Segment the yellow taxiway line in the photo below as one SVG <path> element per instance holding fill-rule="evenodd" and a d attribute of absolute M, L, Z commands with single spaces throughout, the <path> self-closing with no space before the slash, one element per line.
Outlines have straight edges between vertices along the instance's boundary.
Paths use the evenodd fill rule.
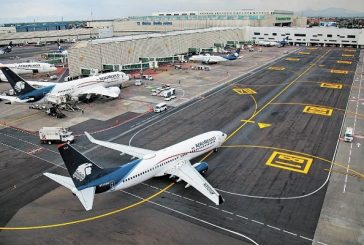
<path fill-rule="evenodd" d="M 173 186 L 176 183 L 172 183 L 166 187 L 158 192 L 140 201 L 125 207 L 109 212 L 99 215 L 87 218 L 61 223 L 45 225 L 33 226 L 13 227 L 0 227 L 0 230 L 26 230 L 45 229 L 54 228 L 66 226 L 76 224 L 87 222 L 99 219 L 115 214 L 122 212 L 140 205 L 156 197 Z"/>

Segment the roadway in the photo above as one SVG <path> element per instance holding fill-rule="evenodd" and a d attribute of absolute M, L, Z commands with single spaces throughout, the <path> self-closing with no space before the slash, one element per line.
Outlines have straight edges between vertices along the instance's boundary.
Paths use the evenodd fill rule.
<path fill-rule="evenodd" d="M 61 228 L 37 229 L 37 225 L 57 224 L 95 216 L 139 202 L 141 198 L 148 198 L 171 184 L 169 178 L 156 178 L 122 192 L 103 194 L 96 197 L 93 211 L 85 213 L 79 201 L 66 190 L 59 188 L 52 191 L 57 185 L 39 174 L 45 171 L 65 173 L 62 162 L 54 147 L 39 147 L 37 136 L 7 128 L 1 131 L 2 156 L 7 154 L 33 160 L 39 164 L 27 162 L 29 170 L 24 172 L 20 167 L 9 168 L 13 158 L 8 158 L 0 177 L 4 178 L 9 175 L 20 176 L 0 185 L 1 210 L 13 211 L 0 221 L 10 227 L 33 226 L 32 231 L 26 237 L 18 235 L 25 231 L 1 231 L 0 236 L 5 243 L 17 243 L 35 240 L 40 243 L 49 243 L 56 236 L 61 238 L 60 242 L 86 242 L 99 238 L 108 243 L 138 241 L 144 237 L 153 243 L 179 243 L 200 242 L 212 244 L 227 243 L 288 244 L 312 244 L 326 190 L 330 166 L 335 150 L 352 82 L 356 63 L 337 63 L 338 60 L 358 60 L 359 51 L 350 52 L 354 57 L 342 56 L 344 49 L 332 48 L 317 48 L 291 54 L 288 60 L 284 58 L 268 66 L 234 80 L 230 83 L 184 105 L 159 116 L 146 114 L 117 127 L 94 134 L 95 138 L 111 140 L 115 142 L 156 150 L 210 130 L 222 130 L 230 135 L 218 153 L 210 154 L 195 161 L 205 160 L 210 164 L 206 178 L 224 197 L 225 203 L 217 207 L 192 188 L 186 190 L 183 183 L 175 184 L 152 199 L 126 209 L 110 218 L 97 217 L 99 221 L 84 222 L 80 224 L 66 224 Z M 118 153 L 92 145 L 81 135 L 75 145 L 91 159 L 105 166 L 128 161 L 126 156 L 120 157 Z M 92 131 L 98 127 L 91 122 L 76 127 Z M 25 203 L 29 204 L 16 213 Z M 18 202 L 18 195 L 23 195 Z"/>

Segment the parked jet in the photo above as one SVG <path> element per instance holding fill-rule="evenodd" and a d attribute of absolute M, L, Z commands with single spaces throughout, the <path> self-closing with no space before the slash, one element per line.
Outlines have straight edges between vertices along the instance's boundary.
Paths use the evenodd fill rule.
<path fill-rule="evenodd" d="M 10 53 L 12 50 L 12 45 L 13 47 L 12 42 L 11 40 L 10 42 L 7 47 L 6 47 L 2 49 L 0 49 L 0 55 L 7 53 Z"/>
<path fill-rule="evenodd" d="M 256 44 L 262 46 L 270 47 L 274 46 L 281 47 L 286 46 L 284 45 L 288 44 L 288 37 L 285 38 L 281 41 L 270 41 L 260 40 L 256 41 Z"/>
<path fill-rule="evenodd" d="M 6 66 L 11 69 L 12 69 L 12 71 L 18 74 L 23 74 L 42 73 L 54 72 L 58 69 L 52 64 L 45 63 L 39 62 L 26 62 L 24 63 L 2 64 L 0 64 L 0 66 Z M 0 81 L 8 81 L 5 75 L 0 71 Z"/>
<path fill-rule="evenodd" d="M 17 102 L 22 103 L 46 103 L 48 95 L 68 95 L 71 97 L 76 97 L 96 95 L 101 95 L 113 98 L 117 98 L 120 93 L 120 86 L 130 79 L 124 72 L 112 72 L 90 77 L 84 78 L 62 83 L 40 82 L 36 82 L 26 81 L 7 67 L 0 67 L 0 69 L 6 77 L 10 84 L 13 88 L 16 96 L 6 96 L 0 95 L 0 99 L 8 100 L 13 103 Z M 32 86 L 40 86 L 39 89 Z"/>
<path fill-rule="evenodd" d="M 86 210 L 91 210 L 93 206 L 93 202 L 95 193 L 108 192 L 124 189 L 141 183 L 151 178 L 166 175 L 170 175 L 178 178 L 177 182 L 184 180 L 187 184 L 185 188 L 192 186 L 208 198 L 217 205 L 221 204 L 224 200 L 216 190 L 198 173 L 207 170 L 208 165 L 204 162 L 198 163 L 191 165 L 190 160 L 199 156 L 209 151 L 214 150 L 221 146 L 227 136 L 223 132 L 217 131 L 210 131 L 158 151 L 154 151 L 115 143 L 97 140 L 86 132 L 85 133 L 89 140 L 94 143 L 132 156 L 139 158 L 117 168 L 103 168 L 97 165 L 80 153 L 69 144 L 64 144 L 59 146 L 59 150 L 70 176 L 70 177 L 63 176 L 50 173 L 44 173 L 44 175 L 71 190 L 79 199 Z"/>
<path fill-rule="evenodd" d="M 240 49 L 239 47 L 235 52 L 228 54 L 230 55 L 224 56 L 218 56 L 206 54 L 204 55 L 195 55 L 190 57 L 189 60 L 192 61 L 200 62 L 208 64 L 214 64 L 231 60 L 235 60 L 239 57 Z"/>

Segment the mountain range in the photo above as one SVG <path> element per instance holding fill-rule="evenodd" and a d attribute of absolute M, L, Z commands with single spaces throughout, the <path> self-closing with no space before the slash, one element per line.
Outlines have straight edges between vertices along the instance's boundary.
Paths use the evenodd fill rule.
<path fill-rule="evenodd" d="M 301 11 L 294 13 L 300 16 L 315 17 L 364 17 L 364 12 L 356 11 L 340 8 L 327 8 L 325 9 L 317 10 L 309 9 L 302 11 Z"/>

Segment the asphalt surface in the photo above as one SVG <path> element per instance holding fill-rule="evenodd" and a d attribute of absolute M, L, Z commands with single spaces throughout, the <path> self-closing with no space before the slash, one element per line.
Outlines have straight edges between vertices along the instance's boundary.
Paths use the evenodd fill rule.
<path fill-rule="evenodd" d="M 137 243 L 171 243 L 186 244 L 192 241 L 211 244 L 232 243 L 285 244 L 311 244 L 326 192 L 328 172 L 336 147 L 356 64 L 338 64 L 337 60 L 357 59 L 360 51 L 354 51 L 354 58 L 342 57 L 343 49 L 335 48 L 319 48 L 289 55 L 293 60 L 283 59 L 235 81 L 230 85 L 220 88 L 162 115 L 147 114 L 141 116 L 128 114 L 118 120 L 126 123 L 94 134 L 96 138 L 156 150 L 210 130 L 222 130 L 230 136 L 218 153 L 211 154 L 205 159 L 209 164 L 209 171 L 206 176 L 207 180 L 220 191 L 226 202 L 216 207 L 193 188 L 184 189 L 184 183 L 178 183 L 150 201 L 112 216 L 80 224 L 66 225 L 61 228 L 34 229 L 23 236 L 24 231 L 4 231 L 0 233 L 1 243 L 15 244 L 33 241 L 40 243 L 63 243 L 101 241 L 108 243 L 124 242 Z M 0 170 L 1 179 L 12 176 L 10 180 L 0 184 L 1 198 L 0 209 L 10 213 L 1 216 L 1 224 L 11 227 L 44 225 L 67 222 L 90 217 L 130 205 L 150 196 L 169 185 L 171 181 L 166 177 L 153 179 L 123 192 L 96 195 L 93 211 L 86 213 L 76 198 L 63 188 L 54 189 L 57 185 L 39 174 L 45 171 L 64 173 L 62 162 L 54 146 L 39 147 L 37 136 L 8 128 L 0 131 L 1 159 L 9 159 Z M 106 167 L 128 162 L 128 156 L 122 157 L 116 152 L 92 145 L 81 135 L 77 140 L 75 146 L 96 162 Z M 84 128 L 91 132 L 99 130 L 98 121 L 78 125 L 75 129 L 79 132 Z M 329 84 L 329 88 L 319 86 L 322 82 L 343 84 L 342 89 L 332 88 L 338 85 Z M 23 158 L 21 166 L 13 164 L 12 158 L 17 156 Z M 242 94 L 248 87 L 253 94 Z M 340 71 L 348 74 L 333 73 L 332 69 Z M 314 105 L 321 108 L 305 108 Z M 15 212 L 28 203 L 21 211 Z M 54 237 L 61 238 L 57 242 Z"/>
<path fill-rule="evenodd" d="M 338 148 L 331 174 L 330 180 L 323 207 L 315 234 L 315 239 L 320 240 L 325 240 L 329 244 L 364 244 L 364 223 L 364 212 L 363 208 L 364 202 L 362 189 L 364 176 L 362 173 L 364 172 L 363 159 L 364 151 L 363 147 L 364 141 L 364 102 L 363 96 L 364 74 L 364 53 L 362 52 L 356 71 L 345 118 L 343 125 L 341 137 L 338 143 Z M 351 127 L 354 132 L 354 140 L 346 143 L 343 139 L 347 127 Z"/>
<path fill-rule="evenodd" d="M 30 58 L 39 55 L 49 52 L 55 52 L 59 49 L 58 48 L 57 44 L 49 44 L 51 45 L 47 45 L 40 47 L 31 46 L 17 47 L 18 46 L 13 47 L 11 52 L 0 55 L 0 61 L 3 60 L 10 60 L 18 57 L 19 58 Z M 70 46 L 72 45 L 70 44 L 61 44 L 62 47 L 66 49 Z"/>

